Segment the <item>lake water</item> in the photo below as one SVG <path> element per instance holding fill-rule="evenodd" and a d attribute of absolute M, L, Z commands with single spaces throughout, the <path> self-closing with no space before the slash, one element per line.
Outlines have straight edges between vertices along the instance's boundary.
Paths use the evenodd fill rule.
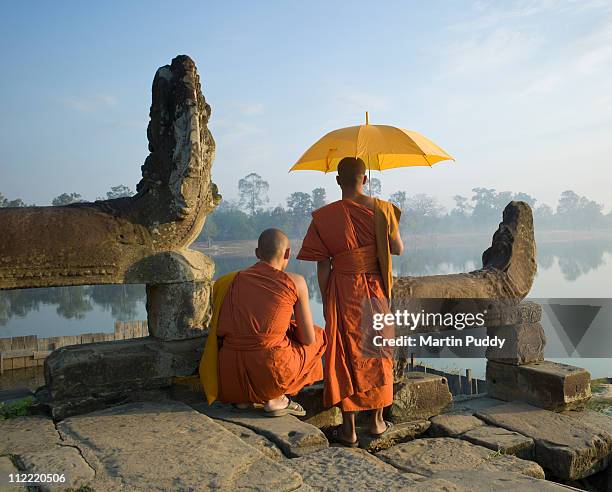
<path fill-rule="evenodd" d="M 92 332 L 112 332 L 115 320 L 146 319 L 145 290 L 143 285 L 92 286 L 0 291 L 0 338 L 27 335 L 43 337 L 78 334 Z M 594 240 L 538 242 L 538 273 L 529 297 L 535 298 L 612 298 L 612 237 Z M 482 251 L 490 244 L 490 238 L 477 236 L 471 244 L 459 247 L 451 247 L 442 243 L 425 248 L 410 248 L 410 242 L 404 256 L 394 258 L 394 268 L 397 275 L 434 275 L 470 271 L 480 267 Z M 290 269 L 305 276 L 309 286 L 315 323 L 323 324 L 321 301 L 316 279 L 315 264 L 292 259 Z M 594 377 L 612 376 L 612 358 L 586 358 L 564 357 L 555 360 L 587 368 Z M 427 359 L 431 365 L 448 370 L 471 368 L 475 377 L 484 377 L 485 359 Z M 248 266 L 256 260 L 251 256 L 234 257 L 215 256 L 217 276 Z M 543 323 L 547 337 L 547 359 L 551 354 L 558 355 L 563 341 L 544 319 Z M 610 351 L 612 355 L 612 344 L 608 344 Z"/>

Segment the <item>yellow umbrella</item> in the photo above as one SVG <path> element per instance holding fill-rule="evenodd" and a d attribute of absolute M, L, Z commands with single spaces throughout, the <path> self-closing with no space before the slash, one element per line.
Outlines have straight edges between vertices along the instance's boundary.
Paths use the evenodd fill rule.
<path fill-rule="evenodd" d="M 309 148 L 295 164 L 289 170 L 316 170 L 326 172 L 335 171 L 340 160 L 345 157 L 359 157 L 366 163 L 366 167 L 370 170 L 380 170 L 400 167 L 423 166 L 431 166 L 436 163 L 445 160 L 455 159 L 434 143 L 419 133 L 387 125 L 370 125 L 368 121 L 368 114 L 366 111 L 366 124 L 335 130 L 325 135 Z"/>

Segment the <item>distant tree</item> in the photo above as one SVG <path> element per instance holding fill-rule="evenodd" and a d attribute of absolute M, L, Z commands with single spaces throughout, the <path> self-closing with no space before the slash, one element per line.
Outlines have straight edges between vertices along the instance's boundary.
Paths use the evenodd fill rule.
<path fill-rule="evenodd" d="M 406 208 L 413 214 L 424 217 L 433 218 L 437 218 L 443 213 L 444 209 L 438 202 L 436 198 L 425 194 L 418 194 L 408 198 L 406 205 Z"/>
<path fill-rule="evenodd" d="M 382 186 L 381 181 L 377 178 L 371 178 L 369 181 L 367 189 L 367 193 L 373 195 L 371 196 L 379 197 L 381 194 L 382 190 Z"/>
<path fill-rule="evenodd" d="M 1 192 L 0 195 L 0 208 L 19 207 L 23 207 L 27 206 L 23 201 L 23 200 L 19 198 L 12 200 L 8 200 Z"/>
<path fill-rule="evenodd" d="M 293 192 L 287 199 L 287 207 L 289 212 L 293 215 L 299 217 L 306 217 L 312 212 L 313 208 L 313 201 L 310 195 L 306 193 L 300 192 Z"/>
<path fill-rule="evenodd" d="M 121 185 L 111 187 L 110 191 L 106 192 L 106 199 L 112 199 L 128 197 L 134 195 L 134 192 L 127 186 L 120 184 Z"/>
<path fill-rule="evenodd" d="M 450 213 L 455 216 L 465 217 L 469 216 L 472 210 L 472 206 L 469 203 L 468 198 L 461 195 L 456 195 L 452 198 L 455 202 L 455 208 Z"/>
<path fill-rule="evenodd" d="M 52 206 L 60 206 L 67 205 L 73 203 L 85 202 L 80 194 L 76 193 L 64 193 L 52 199 Z"/>
<path fill-rule="evenodd" d="M 552 218 L 554 214 L 553 210 L 549 205 L 545 204 L 540 204 L 534 211 L 534 215 L 536 218 L 543 219 L 550 219 Z"/>
<path fill-rule="evenodd" d="M 402 191 L 398 191 L 390 195 L 389 200 L 390 202 L 394 204 L 402 210 L 404 210 L 406 207 L 407 202 L 408 198 L 406 192 Z"/>
<path fill-rule="evenodd" d="M 269 184 L 256 173 L 252 173 L 239 180 L 238 184 L 240 200 L 239 205 L 247 210 L 252 217 L 257 210 L 269 201 L 267 194 L 269 190 Z"/>
<path fill-rule="evenodd" d="M 313 189 L 311 194 L 312 204 L 313 209 L 317 209 L 320 208 L 326 204 L 326 192 L 325 188 L 320 187 Z"/>
<path fill-rule="evenodd" d="M 218 236 L 220 231 L 218 226 L 213 216 L 208 216 L 206 220 L 205 224 L 199 236 L 198 240 L 205 242 L 209 246 L 211 245 L 213 240 Z"/>
<path fill-rule="evenodd" d="M 598 203 L 583 196 L 580 196 L 573 191 L 567 190 L 562 193 L 558 203 L 556 216 L 561 223 L 572 227 L 585 227 L 602 224 L 604 217 L 602 213 L 603 205 Z"/>

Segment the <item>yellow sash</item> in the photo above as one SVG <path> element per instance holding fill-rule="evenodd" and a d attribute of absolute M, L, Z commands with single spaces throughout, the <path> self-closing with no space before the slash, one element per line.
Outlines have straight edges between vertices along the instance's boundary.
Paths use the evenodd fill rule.
<path fill-rule="evenodd" d="M 375 208 L 375 230 L 377 255 L 384 285 L 385 294 L 387 299 L 391 299 L 392 280 L 393 282 L 392 263 L 390 249 L 389 239 L 399 232 L 399 220 L 402 212 L 394 205 L 386 201 L 375 198 L 376 205 Z"/>
<path fill-rule="evenodd" d="M 235 271 L 225 275 L 216 280 L 213 286 L 212 299 L 212 314 L 209 332 L 199 367 L 199 372 L 201 384 L 209 404 L 211 404 L 218 398 L 218 371 L 217 367 L 218 357 L 217 325 L 220 312 L 223 301 L 235 276 L 239 272 Z"/>

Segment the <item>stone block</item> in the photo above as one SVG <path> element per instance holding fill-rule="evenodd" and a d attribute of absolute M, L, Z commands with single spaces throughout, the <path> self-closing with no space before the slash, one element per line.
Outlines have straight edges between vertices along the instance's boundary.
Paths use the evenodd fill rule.
<path fill-rule="evenodd" d="M 53 446 L 60 443 L 60 437 L 55 427 L 53 420 L 47 417 L 37 416 L 27 416 L 14 418 L 0 421 L 0 455 L 9 454 L 14 455 L 34 451 Z"/>
<path fill-rule="evenodd" d="M 477 445 L 485 447 L 504 454 L 511 454 L 523 459 L 532 460 L 534 457 L 534 443 L 533 439 L 513 431 L 495 426 L 485 425 L 470 430 L 459 436 L 460 438 Z"/>
<path fill-rule="evenodd" d="M 342 423 L 342 416 L 338 407 L 325 408 L 323 404 L 323 383 L 321 382 L 303 388 L 297 395 L 292 396 L 292 399 L 301 405 L 306 410 L 306 416 L 301 418 L 301 420 L 319 428 L 331 427 Z"/>
<path fill-rule="evenodd" d="M 430 418 L 431 424 L 427 433 L 432 437 L 456 437 L 459 435 L 486 424 L 483 421 L 471 415 L 465 414 L 444 414 Z"/>
<path fill-rule="evenodd" d="M 212 418 L 229 422 L 248 428 L 270 440 L 280 448 L 287 457 L 298 457 L 322 450 L 329 446 L 327 439 L 321 430 L 290 415 L 272 418 L 263 414 L 263 409 L 247 410 L 238 410 L 229 405 L 200 403 L 191 405 L 194 409 Z"/>
<path fill-rule="evenodd" d="M 426 420 L 420 420 L 395 424 L 382 436 L 378 437 L 374 437 L 370 435 L 367 427 L 361 427 L 356 430 L 359 437 L 360 447 L 372 453 L 389 448 L 399 443 L 408 441 L 416 438 L 425 433 L 430 426 L 430 422 Z"/>
<path fill-rule="evenodd" d="M 505 304 L 501 302 L 492 304 L 485 314 L 485 326 L 490 327 L 505 326 L 519 324 L 528 324 L 540 322 L 542 317 L 542 308 L 540 304 L 532 301 L 523 301 L 513 306 Z"/>
<path fill-rule="evenodd" d="M 56 419 L 61 419 L 67 416 L 99 409 L 108 404 L 122 402 L 123 398 L 139 391 L 152 390 L 169 386 L 173 377 L 193 375 L 197 370 L 205 342 L 205 337 L 165 342 L 150 337 L 136 339 L 63 347 L 53 352 L 45 361 L 45 376 L 48 393 L 48 403 Z"/>
<path fill-rule="evenodd" d="M 184 282 L 180 283 L 151 285 L 146 286 L 147 296 L 146 309 L 147 307 L 149 334 L 155 338 L 166 341 L 200 337 L 207 333 L 211 312 L 210 308 L 211 282 Z"/>
<path fill-rule="evenodd" d="M 284 459 L 284 455 L 276 445 L 266 438 L 243 426 L 221 420 L 215 420 L 215 422 L 231 432 L 247 444 L 259 450 L 263 454 L 276 461 L 280 461 Z"/>
<path fill-rule="evenodd" d="M 392 466 L 377 459 L 363 450 L 332 447 L 314 454 L 290 460 L 288 465 L 302 476 L 304 482 L 319 491 L 334 492 L 346 491 L 347 492 L 365 490 L 392 491 L 413 490 L 412 488 L 417 482 L 405 476 Z"/>
<path fill-rule="evenodd" d="M 211 419 L 182 403 L 170 402 L 138 403 L 118 406 L 101 411 L 69 418 L 58 424 L 58 428 L 66 444 L 77 447 L 85 459 L 97 473 L 92 488 L 96 490 L 221 490 L 290 491 L 299 489 L 303 484 L 300 475 L 279 463 L 269 458 Z"/>
<path fill-rule="evenodd" d="M 496 336 L 506 341 L 502 348 L 496 347 L 488 347 L 486 351 L 486 356 L 488 360 L 515 365 L 522 365 L 534 362 L 539 362 L 544 360 L 544 350 L 546 339 L 542 325 L 538 322 L 534 323 L 524 323 L 511 325 L 491 326 L 487 327 L 487 335 L 491 337 Z"/>
<path fill-rule="evenodd" d="M 54 446 L 20 454 L 17 459 L 23 472 L 35 474 L 40 473 L 54 473 L 63 474 L 65 481 L 62 483 L 38 483 L 38 489 L 43 492 L 52 491 L 77 490 L 85 488 L 91 485 L 95 477 L 95 471 L 83 458 L 76 447 L 61 445 L 54 445 Z"/>
<path fill-rule="evenodd" d="M 377 457 L 403 471 L 430 477 L 439 472 L 466 470 L 476 473 L 483 471 L 492 471 L 511 472 L 541 479 L 545 478 L 543 469 L 536 463 L 521 459 L 511 455 L 500 455 L 484 447 L 472 444 L 463 440 L 452 438 L 423 438 L 397 445 L 386 450 L 376 453 Z"/>
<path fill-rule="evenodd" d="M 432 475 L 432 480 L 425 481 L 420 483 L 424 492 L 429 492 L 433 491 L 426 486 L 433 485 L 438 481 L 450 484 L 443 489 L 434 488 L 433 490 L 443 490 L 447 492 L 459 490 L 463 491 L 510 492 L 561 492 L 578 491 L 578 489 L 549 481 L 535 478 L 520 474 L 501 471 L 490 471 L 480 470 L 476 473 L 464 470 L 453 470 L 439 472 Z"/>
<path fill-rule="evenodd" d="M 533 439 L 535 443 L 535 459 L 551 476 L 568 480 L 575 480 L 585 478 L 606 468 L 612 459 L 612 433 L 599 425 L 563 414 L 549 411 L 519 402 L 512 402 L 490 408 L 477 413 L 478 417 L 493 425 L 511 430 Z"/>
<path fill-rule="evenodd" d="M 395 423 L 425 419 L 437 415 L 452 402 L 452 396 L 448 387 L 448 383 L 445 377 L 419 372 L 408 372 L 402 380 L 394 384 L 394 397 L 392 405 L 385 410 L 385 418 Z"/>
<path fill-rule="evenodd" d="M 11 459 L 10 456 L 0 456 L 0 492 L 13 492 L 17 491 L 22 492 L 28 491 L 27 490 L 26 486 L 21 486 L 10 482 L 10 475 L 20 473 L 20 471 L 16 468 Z"/>
<path fill-rule="evenodd" d="M 546 361 L 517 366 L 488 361 L 486 375 L 488 395 L 506 401 L 520 400 L 545 409 L 559 411 L 582 407 L 591 396 L 589 372 L 584 369 L 563 364 Z"/>

